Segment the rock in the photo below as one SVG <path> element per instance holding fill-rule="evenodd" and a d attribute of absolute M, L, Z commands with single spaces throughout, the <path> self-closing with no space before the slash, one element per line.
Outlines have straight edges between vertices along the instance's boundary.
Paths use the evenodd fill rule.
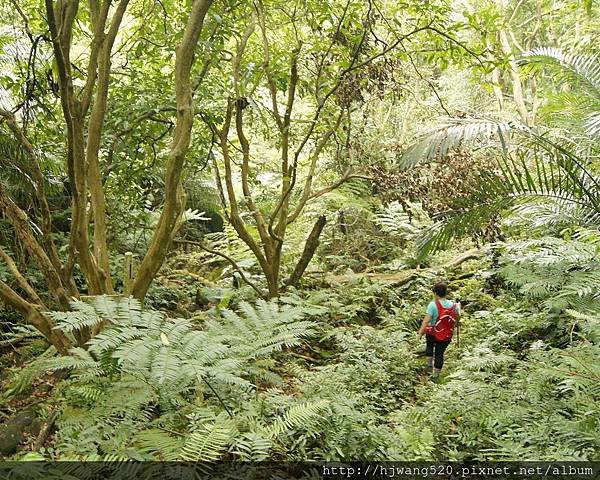
<path fill-rule="evenodd" d="M 18 445 L 22 443 L 27 438 L 25 434 L 38 435 L 41 427 L 41 422 L 33 410 L 29 409 L 18 413 L 9 418 L 3 427 L 0 427 L 0 456 L 7 456 L 13 454 L 17 449 Z"/>

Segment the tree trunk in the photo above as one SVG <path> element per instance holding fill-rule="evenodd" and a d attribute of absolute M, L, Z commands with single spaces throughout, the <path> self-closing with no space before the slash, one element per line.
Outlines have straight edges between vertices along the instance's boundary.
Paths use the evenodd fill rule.
<path fill-rule="evenodd" d="M 177 109 L 177 118 L 171 150 L 166 168 L 165 191 L 165 203 L 159 221 L 149 248 L 142 262 L 133 287 L 133 297 L 143 300 L 152 281 L 163 263 L 172 240 L 172 233 L 183 208 L 183 202 L 184 196 L 181 184 L 181 174 L 190 142 L 194 115 L 194 108 L 190 75 L 194 59 L 194 55 L 206 14 L 213 0 L 195 0 L 181 42 L 176 51 L 175 72 L 175 89 Z"/>
<path fill-rule="evenodd" d="M 303 252 L 291 276 L 286 280 L 285 285 L 288 286 L 297 286 L 302 276 L 313 257 L 320 242 L 319 241 L 320 236 L 326 223 L 326 215 L 321 215 L 314 225 L 311 232 L 306 240 Z"/>

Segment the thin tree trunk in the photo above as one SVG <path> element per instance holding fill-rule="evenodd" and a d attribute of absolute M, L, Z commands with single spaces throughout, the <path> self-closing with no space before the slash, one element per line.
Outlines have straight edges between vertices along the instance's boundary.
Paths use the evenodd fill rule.
<path fill-rule="evenodd" d="M 297 286 L 301 278 L 313 257 L 320 242 L 319 243 L 320 236 L 326 223 L 326 215 L 321 215 L 314 225 L 305 243 L 303 252 L 291 276 L 285 282 L 286 286 Z"/>
<path fill-rule="evenodd" d="M 183 208 L 183 191 L 181 185 L 181 175 L 186 154 L 189 148 L 194 112 L 191 81 L 190 76 L 194 58 L 194 54 L 202 29 L 206 14 L 213 0 L 195 0 L 181 42 L 176 51 L 175 72 L 175 88 L 177 111 L 177 118 L 171 151 L 167 162 L 165 184 L 165 203 L 156 229 L 149 248 L 142 262 L 133 287 L 133 296 L 141 300 L 145 297 L 150 284 L 163 263 L 170 244 L 172 240 L 172 233 Z"/>
<path fill-rule="evenodd" d="M 531 125 L 531 118 L 526 105 L 522 81 L 509 39 L 509 24 L 504 27 L 501 27 L 498 32 L 499 43 L 502 51 L 508 60 L 509 68 L 509 73 L 511 77 L 513 96 L 517 110 L 522 121 L 527 125 Z M 499 7 L 504 10 L 507 8 L 508 4 L 507 0 L 497 0 Z"/>
<path fill-rule="evenodd" d="M 111 53 L 117 33 L 130 0 L 121 0 L 112 18 L 108 33 L 104 36 L 104 28 L 105 20 L 100 22 L 95 33 L 95 40 L 99 41 L 98 57 L 97 90 L 90 117 L 86 152 L 87 172 L 94 224 L 93 253 L 96 261 L 100 281 L 103 293 L 113 293 L 113 289 L 110 274 L 110 268 L 107 241 L 106 208 L 102 179 L 99 166 L 99 153 L 102 130 L 106 113 L 111 65 Z"/>

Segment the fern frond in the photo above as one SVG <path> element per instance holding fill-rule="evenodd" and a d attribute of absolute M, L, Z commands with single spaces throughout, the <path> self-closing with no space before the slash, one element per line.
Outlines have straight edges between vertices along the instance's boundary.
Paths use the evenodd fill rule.
<path fill-rule="evenodd" d="M 58 329 L 68 333 L 81 330 L 84 328 L 91 328 L 101 323 L 104 320 L 96 314 L 94 307 L 85 302 L 79 300 L 75 300 L 71 302 L 72 311 L 62 312 L 50 312 L 50 316 L 56 323 L 55 329 Z"/>
<path fill-rule="evenodd" d="M 321 414 L 330 403 L 326 400 L 321 400 L 311 403 L 304 403 L 292 406 L 280 417 L 276 419 L 274 423 L 267 427 L 266 432 L 270 438 L 275 438 L 288 431 L 303 425 L 307 426 L 317 421 L 321 418 Z"/>
<path fill-rule="evenodd" d="M 268 438 L 254 432 L 247 432 L 236 438 L 232 448 L 232 453 L 242 461 L 249 461 L 251 462 L 267 460 L 274 443 Z"/>
<path fill-rule="evenodd" d="M 167 383 L 173 383 L 178 377 L 182 362 L 172 350 L 163 345 L 159 349 L 154 357 L 150 367 L 153 379 L 155 381 L 160 385 Z"/>
<path fill-rule="evenodd" d="M 210 462 L 218 460 L 223 456 L 227 448 L 231 443 L 235 436 L 235 429 L 231 422 L 225 421 L 217 421 L 215 423 L 204 425 L 193 432 L 186 440 L 180 455 L 181 460 L 201 462 Z"/>
<path fill-rule="evenodd" d="M 97 296 L 93 298 L 92 303 L 93 307 L 98 314 L 103 318 L 107 320 L 113 320 L 117 315 L 118 308 L 117 303 L 114 299 L 106 295 L 101 296 Z"/>
<path fill-rule="evenodd" d="M 158 460 L 165 461 L 174 461 L 178 459 L 185 443 L 182 438 L 170 435 L 166 432 L 157 428 L 150 428 L 137 433 L 134 439 L 134 444 L 140 452 L 151 454 Z"/>
<path fill-rule="evenodd" d="M 78 369 L 83 370 L 97 368 L 97 364 L 96 361 L 87 350 L 79 347 L 76 347 L 69 350 L 70 355 L 53 358 L 48 360 L 46 364 L 46 368 L 51 371 L 66 370 L 71 370 Z"/>
<path fill-rule="evenodd" d="M 132 297 L 124 297 L 119 300 L 117 307 L 115 323 L 126 325 L 136 324 L 139 322 L 142 312 L 142 307 L 140 302 L 136 299 Z"/>

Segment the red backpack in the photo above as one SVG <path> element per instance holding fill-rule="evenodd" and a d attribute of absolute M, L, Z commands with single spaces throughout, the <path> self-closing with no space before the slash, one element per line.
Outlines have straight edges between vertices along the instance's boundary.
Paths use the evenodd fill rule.
<path fill-rule="evenodd" d="M 454 303 L 448 308 L 443 307 L 439 300 L 435 300 L 435 304 L 438 312 L 438 316 L 434 325 L 429 325 L 426 330 L 427 334 L 434 336 L 437 341 L 446 341 L 451 339 L 453 334 L 453 329 L 456 322 L 456 304 Z"/>

